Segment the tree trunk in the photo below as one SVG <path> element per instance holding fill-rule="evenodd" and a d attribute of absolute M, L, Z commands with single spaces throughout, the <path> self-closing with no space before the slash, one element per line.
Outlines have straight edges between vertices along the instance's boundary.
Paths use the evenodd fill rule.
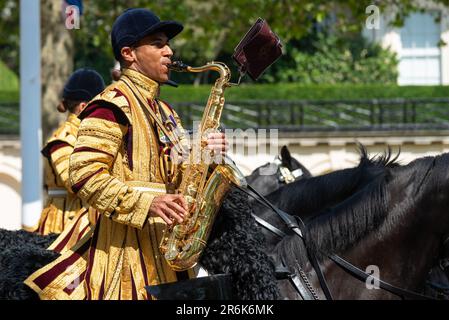
<path fill-rule="evenodd" d="M 41 0 L 41 35 L 42 57 L 42 122 L 43 138 L 45 142 L 54 129 L 57 128 L 58 124 L 66 118 L 66 115 L 62 114 L 57 111 L 56 107 L 59 102 L 61 92 L 66 81 L 73 70 L 74 62 L 74 41 L 73 36 L 77 29 L 67 30 L 63 17 L 61 0 Z"/>

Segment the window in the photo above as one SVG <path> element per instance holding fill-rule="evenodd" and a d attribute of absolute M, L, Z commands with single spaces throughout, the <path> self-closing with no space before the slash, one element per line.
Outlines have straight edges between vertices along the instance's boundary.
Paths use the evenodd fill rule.
<path fill-rule="evenodd" d="M 430 12 L 426 13 L 413 13 L 407 18 L 403 27 L 400 33 L 402 49 L 399 53 L 399 76 L 398 83 L 401 85 L 428 85 L 441 84 L 441 51 L 438 45 L 441 32 L 439 23 L 434 20 L 438 17 L 438 13 Z"/>

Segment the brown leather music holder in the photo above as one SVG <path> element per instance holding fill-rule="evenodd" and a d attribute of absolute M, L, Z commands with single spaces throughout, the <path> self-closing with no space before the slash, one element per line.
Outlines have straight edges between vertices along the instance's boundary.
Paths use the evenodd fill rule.
<path fill-rule="evenodd" d="M 253 80 L 257 80 L 264 71 L 282 55 L 282 45 L 279 38 L 270 28 L 266 21 L 259 17 L 255 24 L 250 29 L 236 47 L 232 57 L 236 62 L 238 64 L 240 73 L 243 74 L 248 73 Z"/>

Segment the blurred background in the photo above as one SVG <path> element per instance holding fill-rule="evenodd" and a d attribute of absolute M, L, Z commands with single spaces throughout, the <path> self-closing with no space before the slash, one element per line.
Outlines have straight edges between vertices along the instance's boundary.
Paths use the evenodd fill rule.
<path fill-rule="evenodd" d="M 256 83 L 246 76 L 239 87 L 229 89 L 226 94 L 226 106 L 222 117 L 225 128 L 278 130 L 275 148 L 286 145 L 293 156 L 315 175 L 353 166 L 358 163 L 357 142 L 363 143 L 372 155 L 382 153 L 389 145 L 395 153 L 401 150 L 400 161 L 403 165 L 418 157 L 438 154 L 449 150 L 449 1 L 413 0 L 367 1 L 362 0 L 322 1 L 291 0 L 287 1 L 259 0 L 175 0 L 146 1 L 142 0 L 82 1 L 40 0 L 41 27 L 42 143 L 66 116 L 55 112 L 61 90 L 70 73 L 81 67 L 94 68 L 102 74 L 106 83 L 112 82 L 110 73 L 115 63 L 110 45 L 109 35 L 113 21 L 127 7 L 145 7 L 154 11 L 163 19 L 181 21 L 186 29 L 171 42 L 176 58 L 196 67 L 212 60 L 222 61 L 232 68 L 234 81 L 239 76 L 231 57 L 235 46 L 258 17 L 263 17 L 282 40 L 284 54 Z M 16 229 L 21 227 L 22 159 L 20 133 L 20 107 L 20 7 L 39 0 L 0 0 L 0 200 L 3 209 L 0 213 L 0 228 Z M 187 128 L 201 117 L 215 74 L 173 74 L 172 78 L 180 84 L 179 88 L 163 87 L 161 94 L 181 115 Z M 255 143 L 261 150 L 252 156 L 243 141 L 234 141 L 230 152 L 245 175 L 275 157 L 268 142 L 262 140 Z M 80 8 L 79 26 L 67 28 L 65 7 L 75 5 Z"/>

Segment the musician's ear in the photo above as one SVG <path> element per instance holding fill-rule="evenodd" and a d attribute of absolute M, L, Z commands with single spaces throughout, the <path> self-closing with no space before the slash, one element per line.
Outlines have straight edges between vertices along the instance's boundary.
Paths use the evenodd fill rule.
<path fill-rule="evenodd" d="M 122 57 L 122 61 L 129 65 L 130 64 L 132 64 L 135 60 L 136 58 L 134 48 L 130 47 L 123 47 L 120 52 L 121 52 Z"/>
<path fill-rule="evenodd" d="M 77 115 L 77 116 L 87 107 L 88 103 L 86 102 L 80 102 L 73 111 L 73 113 Z"/>

